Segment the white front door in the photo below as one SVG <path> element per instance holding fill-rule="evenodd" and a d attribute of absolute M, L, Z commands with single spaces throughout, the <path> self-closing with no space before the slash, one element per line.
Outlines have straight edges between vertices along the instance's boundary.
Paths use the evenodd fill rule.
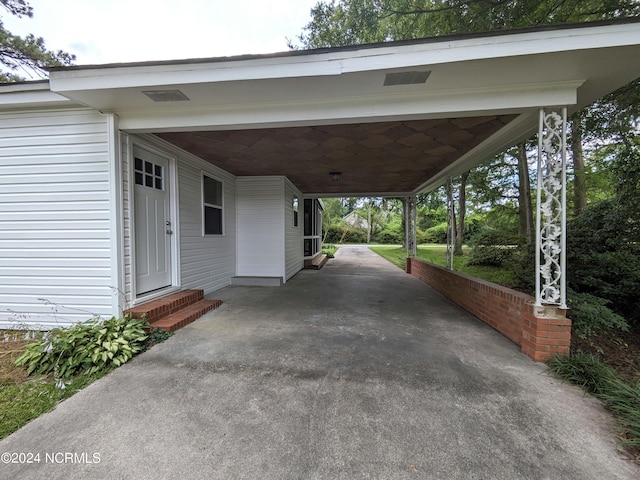
<path fill-rule="evenodd" d="M 170 210 L 169 173 L 169 160 L 142 148 L 134 146 L 134 160 L 135 250 L 136 282 L 136 294 L 139 295 L 171 285 L 171 238 L 172 230 Z"/>

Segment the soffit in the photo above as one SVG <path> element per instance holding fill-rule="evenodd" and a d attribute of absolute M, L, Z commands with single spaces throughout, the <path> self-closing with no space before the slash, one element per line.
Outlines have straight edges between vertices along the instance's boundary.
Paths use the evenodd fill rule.
<path fill-rule="evenodd" d="M 305 194 L 337 195 L 342 194 L 371 194 L 388 195 L 412 192 L 428 179 L 494 134 L 516 117 L 511 115 L 441 119 L 261 129 L 162 133 L 156 134 L 161 138 L 237 176 L 285 175 Z M 341 173 L 340 181 L 332 181 L 328 173 L 337 171 Z"/>

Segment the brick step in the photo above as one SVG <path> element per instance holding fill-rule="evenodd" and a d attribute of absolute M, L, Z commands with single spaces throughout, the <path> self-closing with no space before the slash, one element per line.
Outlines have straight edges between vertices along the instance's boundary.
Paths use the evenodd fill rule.
<path fill-rule="evenodd" d="M 165 316 L 170 315 L 188 306 L 200 301 L 204 299 L 204 294 L 203 290 L 183 290 L 136 306 L 123 312 L 135 318 L 146 318 L 149 323 L 153 323 Z"/>
<path fill-rule="evenodd" d="M 219 300 L 201 300 L 193 304 L 187 306 L 174 313 L 171 314 L 151 323 L 152 327 L 160 328 L 167 331 L 174 331 L 194 321 L 206 313 L 220 306 L 222 302 Z"/>
<path fill-rule="evenodd" d="M 307 269 L 313 269 L 318 270 L 322 268 L 327 262 L 329 257 L 325 254 L 321 254 L 323 255 L 319 255 L 312 260 L 306 260 L 305 263 L 304 267 Z"/>

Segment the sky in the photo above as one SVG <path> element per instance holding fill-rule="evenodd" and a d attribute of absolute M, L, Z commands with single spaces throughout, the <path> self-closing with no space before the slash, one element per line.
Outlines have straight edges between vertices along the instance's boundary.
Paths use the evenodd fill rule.
<path fill-rule="evenodd" d="M 76 65 L 214 57 L 279 52 L 288 50 L 286 38 L 295 40 L 310 19 L 310 10 L 319 0 L 28 0 L 34 11 L 34 18 L 17 18 L 0 8 L 0 14 L 5 27 L 13 33 L 22 35 L 30 33 L 44 38 L 47 49 L 62 50 L 76 55 Z"/>

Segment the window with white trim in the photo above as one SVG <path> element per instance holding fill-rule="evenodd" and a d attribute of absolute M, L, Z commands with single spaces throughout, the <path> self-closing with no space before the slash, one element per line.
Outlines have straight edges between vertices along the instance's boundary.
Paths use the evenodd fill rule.
<path fill-rule="evenodd" d="M 203 231 L 204 235 L 223 235 L 223 186 L 222 182 L 203 174 L 203 180 L 202 184 L 203 194 Z"/>

